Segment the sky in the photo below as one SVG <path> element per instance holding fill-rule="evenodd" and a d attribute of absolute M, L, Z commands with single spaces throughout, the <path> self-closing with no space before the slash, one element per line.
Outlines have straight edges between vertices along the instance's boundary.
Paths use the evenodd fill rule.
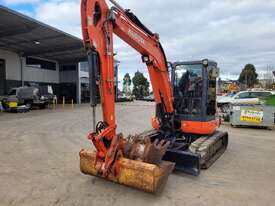
<path fill-rule="evenodd" d="M 222 79 L 236 79 L 244 65 L 248 63 L 253 63 L 260 74 L 266 71 L 275 68 L 275 0 L 165 0 L 152 0 L 148 1 L 126 0 L 116 0 L 124 8 L 131 9 L 149 29 L 160 35 L 160 40 L 163 46 L 169 61 L 178 61 L 199 60 L 207 58 L 214 60 L 218 63 L 221 73 Z M 23 13 L 27 15 L 66 32 L 81 38 L 80 21 L 80 0 L 0 0 L 0 4 Z M 140 55 L 119 39 L 115 37 L 115 51 L 118 53 L 117 58 L 120 62 L 119 80 L 122 80 L 124 73 L 129 72 L 131 76 L 138 70 L 142 72 L 147 72 L 146 66 L 141 63 Z"/>

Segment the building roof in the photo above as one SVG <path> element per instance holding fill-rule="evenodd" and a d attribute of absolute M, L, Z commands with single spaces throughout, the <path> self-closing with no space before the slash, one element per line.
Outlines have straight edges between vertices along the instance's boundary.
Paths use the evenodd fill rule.
<path fill-rule="evenodd" d="M 0 5 L 0 49 L 12 51 L 20 54 L 23 56 L 35 56 L 47 59 L 55 60 L 61 63 L 81 61 L 86 60 L 86 53 L 84 47 L 83 49 L 82 40 L 76 37 L 59 30 L 15 11 Z"/>

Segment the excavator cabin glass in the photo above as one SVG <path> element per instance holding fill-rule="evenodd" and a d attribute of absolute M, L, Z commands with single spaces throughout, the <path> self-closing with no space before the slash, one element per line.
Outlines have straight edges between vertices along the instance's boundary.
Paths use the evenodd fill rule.
<path fill-rule="evenodd" d="M 201 61 L 197 61 L 193 62 L 183 62 L 175 63 L 173 66 L 171 78 L 172 78 L 174 97 L 175 115 L 176 119 L 180 120 L 201 121 L 209 121 L 215 119 L 216 109 L 216 85 L 217 71 L 218 71 L 216 63 L 210 61 L 208 65 L 204 66 Z"/>
<path fill-rule="evenodd" d="M 181 64 L 183 65 L 177 65 L 175 70 L 174 91 L 176 102 L 177 104 L 175 108 L 176 108 L 176 113 L 178 114 L 193 115 L 197 115 L 201 114 L 201 109 L 202 87 L 202 65 L 198 64 L 188 65 Z"/>

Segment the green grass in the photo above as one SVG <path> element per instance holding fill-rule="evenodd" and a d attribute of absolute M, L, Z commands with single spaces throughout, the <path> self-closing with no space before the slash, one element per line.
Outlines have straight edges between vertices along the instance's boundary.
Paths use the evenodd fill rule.
<path fill-rule="evenodd" d="M 265 104 L 269 106 L 275 106 L 275 95 L 271 95 L 271 96 L 265 98 Z"/>

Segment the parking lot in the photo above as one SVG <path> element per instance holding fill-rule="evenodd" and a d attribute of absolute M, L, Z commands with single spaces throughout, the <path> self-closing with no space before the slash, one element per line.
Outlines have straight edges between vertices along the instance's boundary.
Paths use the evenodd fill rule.
<path fill-rule="evenodd" d="M 200 177 L 194 177 L 179 173 L 174 173 L 170 176 L 167 184 L 162 194 L 158 195 L 149 194 L 98 178 L 81 174 L 79 170 L 79 158 L 78 153 L 81 148 L 87 148 L 92 146 L 85 137 L 92 125 L 92 112 L 88 105 L 80 105 L 73 109 L 68 105 L 64 110 L 60 107 L 55 110 L 38 110 L 20 114 L 0 113 L 0 205 L 10 206 L 15 205 L 48 205 L 98 205 L 102 206 L 109 205 L 163 205 L 175 206 L 188 205 L 274 205 L 275 199 L 275 129 L 271 130 L 244 128 L 233 128 L 229 125 L 222 125 L 221 129 L 229 132 L 229 147 L 225 153 L 210 169 L 202 171 Z M 154 103 L 134 102 L 132 103 L 118 103 L 117 108 L 118 131 L 122 131 L 125 135 L 137 133 L 150 128 L 150 118 L 154 113 Z M 98 121 L 101 116 L 101 112 L 98 108 Z"/>

